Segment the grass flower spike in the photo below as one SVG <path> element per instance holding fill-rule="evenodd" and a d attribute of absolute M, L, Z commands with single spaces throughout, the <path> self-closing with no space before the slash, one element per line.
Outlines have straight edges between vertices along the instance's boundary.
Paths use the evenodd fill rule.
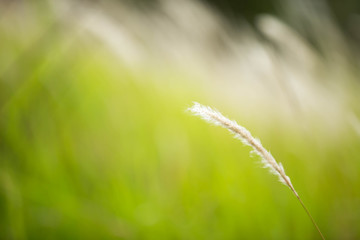
<path fill-rule="evenodd" d="M 222 115 L 221 113 L 207 106 L 204 106 L 200 104 L 195 102 L 193 106 L 187 110 L 191 111 L 190 112 L 213 124 L 221 126 L 227 129 L 232 133 L 246 145 L 252 146 L 254 152 L 261 157 L 263 165 L 270 170 L 270 172 L 278 176 L 280 181 L 284 184 L 289 187 L 300 203 L 304 209 L 319 233 L 323 239 L 325 239 L 321 232 L 310 213 L 305 206 L 292 184 L 289 177 L 287 176 L 283 167 L 281 163 L 276 162 L 273 156 L 264 148 L 259 140 L 253 137 L 249 131 L 245 128 L 237 124 L 236 121 L 231 120 Z"/>

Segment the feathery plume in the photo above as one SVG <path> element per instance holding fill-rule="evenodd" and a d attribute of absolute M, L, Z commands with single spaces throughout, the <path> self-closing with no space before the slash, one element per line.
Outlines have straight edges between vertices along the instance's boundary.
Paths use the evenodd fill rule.
<path fill-rule="evenodd" d="M 207 106 L 204 106 L 194 101 L 194 105 L 188 109 L 192 114 L 196 115 L 209 122 L 223 127 L 227 129 L 234 134 L 236 138 L 240 139 L 244 144 L 252 147 L 254 152 L 261 157 L 264 167 L 268 168 L 270 172 L 278 176 L 280 181 L 284 184 L 289 187 L 300 203 L 304 209 L 319 233 L 323 239 L 325 239 L 310 213 L 305 206 L 292 184 L 289 177 L 287 176 L 283 167 L 281 163 L 277 163 L 273 156 L 264 148 L 259 140 L 253 137 L 249 131 L 245 128 L 236 123 L 236 121 L 231 120 L 222 115 L 219 111 L 213 109 Z"/>

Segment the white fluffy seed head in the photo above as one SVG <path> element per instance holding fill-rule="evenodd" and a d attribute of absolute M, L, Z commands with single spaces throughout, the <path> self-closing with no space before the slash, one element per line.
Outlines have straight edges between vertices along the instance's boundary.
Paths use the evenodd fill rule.
<path fill-rule="evenodd" d="M 269 169 L 271 173 L 272 173 L 278 176 L 280 181 L 287 186 L 297 195 L 297 194 L 291 183 L 290 179 L 285 173 L 285 171 L 281 163 L 277 163 L 271 153 L 264 148 L 259 140 L 253 137 L 249 131 L 245 128 L 236 123 L 236 121 L 231 120 L 222 115 L 219 111 L 213 109 L 207 106 L 204 106 L 194 101 L 194 105 L 188 109 L 192 114 L 196 115 L 209 122 L 223 127 L 227 129 L 235 135 L 235 137 L 242 141 L 243 143 L 252 147 L 254 152 L 261 157 L 261 161 L 264 167 Z"/>
<path fill-rule="evenodd" d="M 291 190 L 295 195 L 306 212 L 319 233 L 322 239 L 325 240 L 325 239 L 316 223 L 292 185 L 289 177 L 285 173 L 285 171 L 281 163 L 277 163 L 271 153 L 264 148 L 259 140 L 253 137 L 249 131 L 245 128 L 239 125 L 234 121 L 230 120 L 224 116 L 219 112 L 208 107 L 195 102 L 193 106 L 187 110 L 207 121 L 216 125 L 219 125 L 227 129 L 234 134 L 236 138 L 240 139 L 243 143 L 252 147 L 254 152 L 261 157 L 263 166 L 268 169 L 274 174 L 278 176 L 280 181 L 291 189 Z"/>

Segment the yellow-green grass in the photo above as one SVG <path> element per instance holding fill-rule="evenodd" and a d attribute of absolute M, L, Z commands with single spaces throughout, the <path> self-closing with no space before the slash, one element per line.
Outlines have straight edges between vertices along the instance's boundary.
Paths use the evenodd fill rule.
<path fill-rule="evenodd" d="M 176 70 L 155 70 L 147 67 L 129 68 L 101 46 L 82 38 L 70 40 L 60 30 L 45 37 L 30 48 L 15 43 L 21 40 L 10 36 L 8 43 L 0 45 L 0 51 L 10 51 L 14 59 L 1 67 L 0 82 L 0 238 L 5 239 L 318 239 L 318 235 L 305 214 L 287 188 L 277 183 L 275 177 L 264 173 L 248 154 L 249 150 L 221 129 L 210 126 L 184 112 L 194 100 L 206 103 L 212 101 L 205 90 L 198 86 L 195 79 Z M 327 239 L 355 239 L 360 237 L 359 223 L 360 219 L 360 145 L 359 136 L 348 130 L 336 139 L 331 139 L 316 132 L 304 134 L 299 126 L 285 126 L 273 120 L 264 127 L 264 119 L 245 119 L 246 113 L 229 109 L 226 113 L 237 117 L 238 121 L 252 131 L 285 167 L 295 187 L 314 216 Z"/>

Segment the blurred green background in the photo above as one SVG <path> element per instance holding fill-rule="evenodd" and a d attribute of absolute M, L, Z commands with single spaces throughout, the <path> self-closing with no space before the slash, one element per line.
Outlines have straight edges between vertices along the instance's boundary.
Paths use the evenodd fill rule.
<path fill-rule="evenodd" d="M 148 36 L 135 35 L 148 49 L 150 62 L 135 64 L 117 55 L 112 45 L 89 35 L 84 27 L 75 27 L 81 20 L 81 15 L 74 15 L 73 8 L 86 12 L 102 9 L 111 12 L 111 5 L 97 3 L 84 11 L 85 2 L 78 5 L 68 4 L 70 14 L 58 13 L 57 1 L 42 2 L 30 1 L 1 1 L 0 30 L 0 239 L 321 239 L 290 189 L 277 182 L 275 177 L 262 168 L 257 157 L 250 156 L 250 147 L 244 146 L 223 129 L 210 125 L 184 111 L 195 101 L 215 107 L 250 130 L 284 166 L 294 185 L 327 239 L 360 239 L 360 133 L 358 84 L 356 80 L 358 59 L 355 53 L 337 46 L 334 52 L 352 61 L 335 61 L 336 69 L 342 73 L 330 81 L 320 80 L 319 86 L 335 85 L 336 93 L 329 91 L 330 100 L 335 93 L 341 96 L 338 107 L 324 100 L 329 109 L 337 108 L 351 115 L 321 118 L 293 105 L 290 117 L 285 117 L 277 107 L 280 103 L 276 102 L 272 105 L 262 97 L 257 86 L 248 90 L 253 97 L 227 101 L 227 89 L 220 90 L 226 81 L 226 76 L 214 84 L 193 69 L 180 67 L 172 62 L 157 60 L 158 52 L 148 47 Z M 326 76 L 332 58 L 322 55 L 319 64 L 313 66 L 316 77 Z M 254 104 L 254 97 L 264 104 L 262 108 Z M 265 88 L 270 89 L 275 83 L 270 81 Z M 157 26 L 140 23 L 151 29 Z M 326 111 L 315 107 L 315 112 Z M 306 115 L 306 121 L 298 115 Z M 217 55 L 214 59 L 225 60 Z"/>

